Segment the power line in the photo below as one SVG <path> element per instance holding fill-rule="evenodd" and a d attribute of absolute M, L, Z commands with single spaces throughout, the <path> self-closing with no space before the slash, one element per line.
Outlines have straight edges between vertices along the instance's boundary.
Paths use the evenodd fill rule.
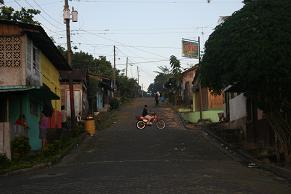
<path fill-rule="evenodd" d="M 56 22 L 57 23 L 63 25 L 62 23 L 51 16 L 38 4 L 35 0 L 32 1 L 44 12 L 42 13 L 44 13 L 50 18 Z"/>
<path fill-rule="evenodd" d="M 181 1 L 146 1 L 137 1 L 131 0 L 133 1 L 127 0 L 118 1 L 116 0 L 107 1 L 103 0 L 81 0 L 83 1 L 78 0 L 74 0 L 72 1 L 91 3 L 120 3 L 125 4 L 123 3 L 138 4 L 168 4 L 172 5 L 179 4 L 206 4 L 210 2 L 209 0 L 203 0 Z M 225 1 L 220 1 L 220 3 L 238 3 L 232 0 L 223 0 Z"/>
<path fill-rule="evenodd" d="M 39 16 L 41 17 L 51 25 L 56 28 L 58 29 L 58 27 L 52 23 L 46 18 L 41 14 Z M 25 0 L 26 4 L 30 6 L 31 8 L 36 9 L 35 7 L 30 4 L 27 0 Z"/>
<path fill-rule="evenodd" d="M 15 3 L 21 8 L 22 8 L 22 5 L 16 0 L 14 0 Z"/>
<path fill-rule="evenodd" d="M 109 38 L 103 37 L 97 34 L 84 30 L 83 31 L 96 36 L 101 38 L 107 40 L 120 44 L 122 46 L 129 46 L 118 41 L 113 40 Z M 139 50 L 143 52 L 148 53 L 153 55 L 158 56 L 165 59 L 167 57 L 162 56 L 152 52 L 148 51 L 146 51 L 142 49 L 135 47 L 131 47 L 134 48 L 137 50 Z"/>

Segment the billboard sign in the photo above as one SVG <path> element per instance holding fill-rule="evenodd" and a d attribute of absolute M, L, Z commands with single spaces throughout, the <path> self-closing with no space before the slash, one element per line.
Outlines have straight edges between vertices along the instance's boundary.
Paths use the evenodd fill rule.
<path fill-rule="evenodd" d="M 194 58 L 198 58 L 199 46 L 199 42 L 194 40 L 182 39 L 182 55 L 183 57 Z"/>

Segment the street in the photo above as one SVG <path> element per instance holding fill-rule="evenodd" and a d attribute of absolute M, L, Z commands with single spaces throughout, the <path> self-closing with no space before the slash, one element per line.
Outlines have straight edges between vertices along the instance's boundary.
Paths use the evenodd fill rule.
<path fill-rule="evenodd" d="M 237 159 L 233 159 L 226 154 L 203 132 L 199 130 L 189 130 L 184 128 L 179 118 L 173 110 L 164 104 L 154 107 L 154 98 L 137 98 L 133 102 L 123 105 L 114 118 L 112 127 L 98 131 L 94 137 L 87 137 L 81 145 L 76 145 L 75 149 L 58 164 L 49 168 L 30 171 L 23 174 L 15 175 L 0 176 L 0 193 L 43 193 L 104 193 L 122 193 L 145 194 L 152 193 L 179 193 L 183 194 L 187 193 L 210 194 L 215 193 L 224 194 L 241 194 L 246 193 L 253 194 L 286 194 L 291 193 L 291 186 L 287 181 L 268 172 L 257 168 L 249 168 Z M 154 126 L 146 127 L 142 132 L 135 127 L 135 116 L 140 114 L 145 103 L 149 106 L 149 110 L 157 112 L 159 116 L 165 119 L 167 127 L 163 130 L 158 130 Z"/>

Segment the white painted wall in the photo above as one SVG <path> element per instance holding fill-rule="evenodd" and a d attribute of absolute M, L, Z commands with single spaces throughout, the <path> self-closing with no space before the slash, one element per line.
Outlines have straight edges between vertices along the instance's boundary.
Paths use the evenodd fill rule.
<path fill-rule="evenodd" d="M 230 99 L 229 106 L 230 104 L 229 110 L 230 108 L 230 121 L 238 120 L 239 119 L 247 116 L 246 105 L 246 96 L 245 98 L 244 94 L 240 94 L 232 99 Z"/>

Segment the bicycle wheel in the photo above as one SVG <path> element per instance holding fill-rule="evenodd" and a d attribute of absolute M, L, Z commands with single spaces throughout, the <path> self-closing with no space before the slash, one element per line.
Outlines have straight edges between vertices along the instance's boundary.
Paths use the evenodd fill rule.
<path fill-rule="evenodd" d="M 136 127 L 139 129 L 144 129 L 146 127 L 146 123 L 143 121 L 137 121 L 136 123 Z"/>
<path fill-rule="evenodd" d="M 164 129 L 166 125 L 164 120 L 160 119 L 156 122 L 156 127 L 159 129 Z"/>

